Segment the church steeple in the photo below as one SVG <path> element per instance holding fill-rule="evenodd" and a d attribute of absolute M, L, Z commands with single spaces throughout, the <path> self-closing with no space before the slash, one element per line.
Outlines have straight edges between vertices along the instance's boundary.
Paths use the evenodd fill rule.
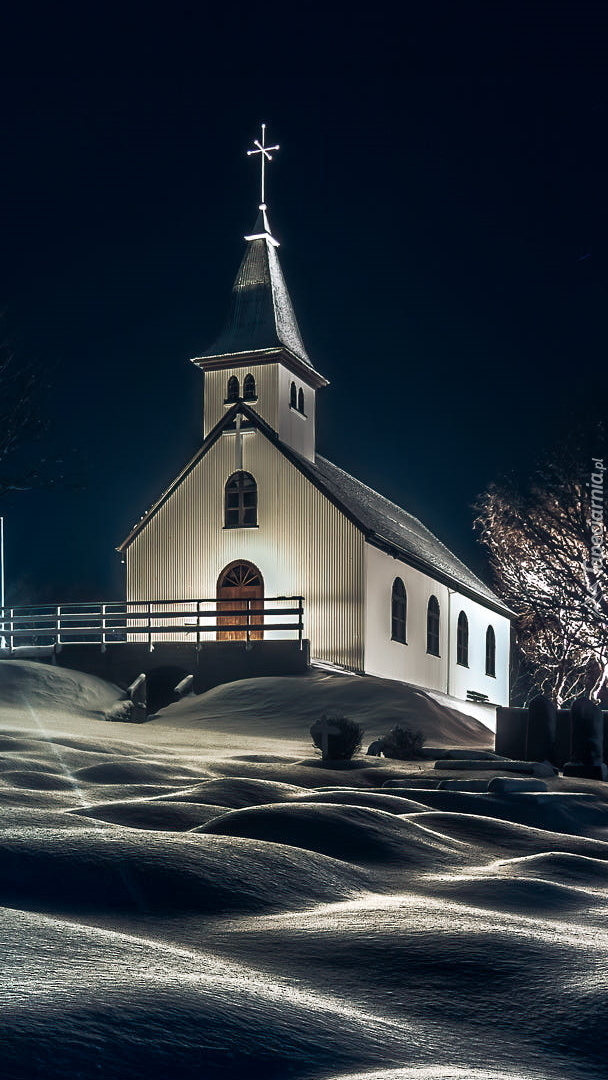
<path fill-rule="evenodd" d="M 278 257 L 279 243 L 271 232 L 265 200 L 265 162 L 273 159 L 269 151 L 279 147 L 265 147 L 265 125 L 262 125 L 262 138 L 248 154 L 259 154 L 261 162 L 261 200 L 258 214 L 252 233 L 245 236 L 247 246 L 232 289 L 227 319 L 222 330 L 211 346 L 192 361 L 205 372 L 230 371 L 235 386 L 242 368 L 264 368 L 275 372 L 276 387 L 254 406 L 283 438 L 294 423 L 287 423 L 286 411 L 293 410 L 293 397 L 308 404 L 294 410 L 311 422 L 306 433 L 299 422 L 295 426 L 297 449 L 314 456 L 314 395 L 317 388 L 327 385 L 327 380 L 315 370 L 303 342 Z M 206 377 L 205 404 L 205 431 L 210 430 L 221 414 L 220 401 L 208 401 L 208 390 L 211 386 Z M 233 399 L 227 390 L 222 400 L 223 406 Z M 216 378 L 213 382 L 218 394 L 221 384 Z"/>
<path fill-rule="evenodd" d="M 271 233 L 265 206 L 260 209 L 252 234 L 245 237 L 247 247 L 233 286 L 228 314 L 224 327 L 217 339 L 195 361 L 238 357 L 243 354 L 262 353 L 270 350 L 287 349 L 294 359 L 313 368 L 302 339 L 277 254 L 278 243 Z"/>

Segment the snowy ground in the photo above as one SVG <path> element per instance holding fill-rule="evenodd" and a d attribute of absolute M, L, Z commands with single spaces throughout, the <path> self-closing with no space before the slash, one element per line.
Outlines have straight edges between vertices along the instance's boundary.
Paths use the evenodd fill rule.
<path fill-rule="evenodd" d="M 109 724 L 102 719 L 118 692 L 95 678 L 31 663 L 0 661 L 0 882 L 3 929 L 1 1062 L 5 1080 L 102 1077 L 106 1080 L 237 1080 L 552 1080 L 607 1079 L 605 1033 L 608 1022 L 608 799 L 600 782 L 549 779 L 547 792 L 499 793 L 437 789 L 442 777 L 487 781 L 501 773 L 499 762 L 491 772 L 435 770 L 433 761 L 408 764 L 363 757 L 351 768 L 324 768 L 311 752 L 307 728 L 320 712 L 339 708 L 366 723 L 366 742 L 402 718 L 425 729 L 434 746 L 491 746 L 491 735 L 476 721 L 450 712 L 413 691 L 371 680 L 326 675 L 231 684 L 171 707 L 144 725 Z"/>

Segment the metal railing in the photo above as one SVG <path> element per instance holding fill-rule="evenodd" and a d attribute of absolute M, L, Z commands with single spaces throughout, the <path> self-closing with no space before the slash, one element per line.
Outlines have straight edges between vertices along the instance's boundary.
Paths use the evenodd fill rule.
<path fill-rule="evenodd" d="M 151 651 L 155 642 L 185 639 L 200 647 L 205 641 L 218 638 L 251 641 L 260 640 L 265 633 L 278 634 L 282 637 L 294 635 L 302 646 L 304 609 L 302 596 L 281 596 L 261 599 L 238 598 L 231 600 L 210 599 L 97 602 L 72 604 L 17 606 L 0 608 L 0 642 L 11 655 L 18 646 L 51 646 L 58 651 L 66 644 L 98 644 L 104 652 L 108 645 L 132 642 L 146 642 Z"/>

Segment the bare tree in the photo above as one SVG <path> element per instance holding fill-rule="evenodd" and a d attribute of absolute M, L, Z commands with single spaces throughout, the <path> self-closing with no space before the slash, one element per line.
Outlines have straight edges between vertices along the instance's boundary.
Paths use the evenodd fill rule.
<path fill-rule="evenodd" d="M 603 467 L 607 464 L 602 457 L 587 458 L 571 446 L 550 457 L 524 485 L 510 478 L 492 485 L 478 502 L 475 526 L 488 551 L 497 590 L 517 615 L 517 641 L 530 676 L 530 694 L 541 692 L 551 695 L 558 705 L 583 691 L 598 700 L 608 688 L 608 577 L 601 547 L 603 532 Z"/>

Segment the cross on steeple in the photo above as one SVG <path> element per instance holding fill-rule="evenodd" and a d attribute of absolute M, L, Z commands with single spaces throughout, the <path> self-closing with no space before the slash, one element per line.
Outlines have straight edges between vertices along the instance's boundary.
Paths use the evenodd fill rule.
<path fill-rule="evenodd" d="M 270 147 L 265 146 L 265 130 L 266 126 L 264 122 L 261 125 L 261 142 L 257 139 L 254 140 L 255 149 L 251 149 L 247 151 L 247 156 L 260 154 L 261 170 L 261 201 L 259 209 L 266 210 L 265 197 L 265 162 L 272 160 L 272 155 L 269 151 L 275 151 L 280 148 L 278 144 Z"/>

